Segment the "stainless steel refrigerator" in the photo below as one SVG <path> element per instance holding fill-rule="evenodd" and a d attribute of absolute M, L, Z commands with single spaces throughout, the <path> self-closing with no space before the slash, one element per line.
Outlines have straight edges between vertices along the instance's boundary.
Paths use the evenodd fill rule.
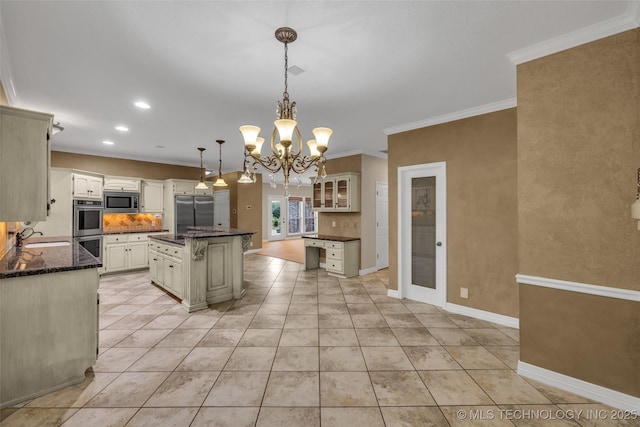
<path fill-rule="evenodd" d="M 212 196 L 194 196 L 180 195 L 175 197 L 175 234 L 184 234 L 189 226 L 214 226 L 214 202 Z"/>

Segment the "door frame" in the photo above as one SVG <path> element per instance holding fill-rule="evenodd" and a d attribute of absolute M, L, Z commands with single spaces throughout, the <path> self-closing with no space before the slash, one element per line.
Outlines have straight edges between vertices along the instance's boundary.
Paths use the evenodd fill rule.
<path fill-rule="evenodd" d="M 398 291 L 400 298 L 406 298 L 411 274 L 412 249 L 411 224 L 411 178 L 415 176 L 436 176 L 436 242 L 441 242 L 442 246 L 436 247 L 436 288 L 432 298 L 424 302 L 441 307 L 446 306 L 447 296 L 447 279 L 446 202 L 447 198 L 446 191 L 446 162 L 436 162 L 432 163 L 399 167 L 397 176 L 398 202 L 398 238 L 397 242 L 398 258 Z"/>
<path fill-rule="evenodd" d="M 268 204 L 267 215 L 268 220 L 267 223 L 267 241 L 278 241 L 286 239 L 287 232 L 286 227 L 287 225 L 286 221 L 287 201 L 287 197 L 280 195 L 267 195 L 267 206 Z M 281 209 L 280 214 L 280 223 L 281 231 L 279 236 L 274 236 L 272 233 L 272 203 L 275 201 L 280 202 Z"/>

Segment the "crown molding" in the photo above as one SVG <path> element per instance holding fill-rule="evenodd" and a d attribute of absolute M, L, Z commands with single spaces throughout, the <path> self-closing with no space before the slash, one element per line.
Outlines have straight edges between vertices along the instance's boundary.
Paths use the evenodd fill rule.
<path fill-rule="evenodd" d="M 427 127 L 435 125 L 480 115 L 515 107 L 517 106 L 517 98 L 510 98 L 508 99 L 470 108 L 451 113 L 446 114 L 419 121 L 382 129 L 387 136 L 399 133 Z"/>
<path fill-rule="evenodd" d="M 388 154 L 372 150 L 364 149 L 358 149 L 342 152 L 336 153 L 332 155 L 324 155 L 328 160 L 351 156 L 354 155 L 367 155 L 384 159 L 388 159 Z"/>
<path fill-rule="evenodd" d="M 587 43 L 638 27 L 640 24 L 640 0 L 631 0 L 628 4 L 625 14 L 560 36 L 527 47 L 507 54 L 507 58 L 514 64 L 517 65 L 565 50 Z"/>

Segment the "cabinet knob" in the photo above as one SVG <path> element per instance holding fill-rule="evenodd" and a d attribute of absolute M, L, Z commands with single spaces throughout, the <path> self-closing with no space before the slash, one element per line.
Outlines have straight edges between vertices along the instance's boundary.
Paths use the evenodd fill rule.
<path fill-rule="evenodd" d="M 436 245 L 438 246 L 442 246 L 442 242 L 437 242 Z"/>

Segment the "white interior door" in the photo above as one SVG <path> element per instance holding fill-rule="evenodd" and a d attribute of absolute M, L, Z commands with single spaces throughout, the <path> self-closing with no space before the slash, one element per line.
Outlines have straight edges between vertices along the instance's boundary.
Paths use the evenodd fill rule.
<path fill-rule="evenodd" d="M 398 168 L 398 228 L 399 232 L 398 247 L 399 260 L 398 277 L 399 290 L 402 297 L 427 303 L 442 307 L 446 304 L 446 162 L 427 164 Z"/>
<path fill-rule="evenodd" d="M 389 235 L 388 212 L 388 183 L 376 182 L 376 251 L 377 255 L 376 260 L 376 268 L 379 269 L 387 268 L 389 264 L 388 256 L 389 252 Z"/>
<path fill-rule="evenodd" d="M 269 195 L 268 198 L 268 241 L 283 240 L 286 236 L 286 229 L 287 225 L 286 218 L 286 199 L 282 196 Z"/>

